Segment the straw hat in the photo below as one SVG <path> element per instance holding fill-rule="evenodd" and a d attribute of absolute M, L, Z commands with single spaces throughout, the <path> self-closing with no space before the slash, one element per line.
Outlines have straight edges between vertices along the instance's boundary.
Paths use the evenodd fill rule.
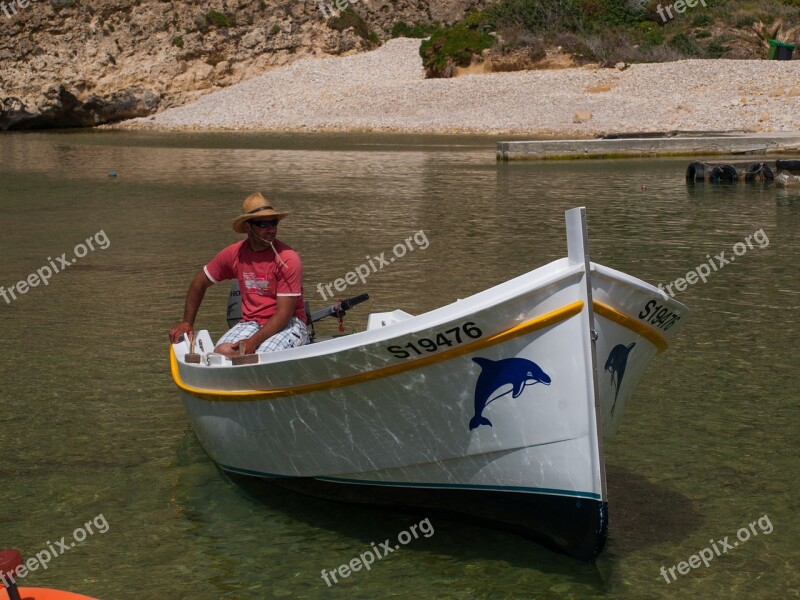
<path fill-rule="evenodd" d="M 288 213 L 278 211 L 273 208 L 268 200 L 260 193 L 256 192 L 249 195 L 244 201 L 242 207 L 242 214 L 233 221 L 233 231 L 240 233 L 246 233 L 244 226 L 245 222 L 251 219 L 273 217 L 281 220 L 286 217 Z"/>

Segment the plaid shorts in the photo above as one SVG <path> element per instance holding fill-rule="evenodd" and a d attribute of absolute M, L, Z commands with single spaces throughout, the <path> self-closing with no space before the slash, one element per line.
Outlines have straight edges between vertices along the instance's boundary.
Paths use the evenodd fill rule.
<path fill-rule="evenodd" d="M 308 343 L 308 336 L 306 326 L 298 317 L 292 317 L 285 328 L 266 340 L 255 351 L 259 353 L 276 351 L 304 345 Z M 249 321 L 241 321 L 221 337 L 217 344 L 228 343 L 234 343 L 250 337 L 256 333 L 261 327 L 257 322 Z"/>

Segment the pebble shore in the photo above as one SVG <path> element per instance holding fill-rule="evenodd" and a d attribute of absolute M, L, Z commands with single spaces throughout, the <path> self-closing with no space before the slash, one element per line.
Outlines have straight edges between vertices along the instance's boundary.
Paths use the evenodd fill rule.
<path fill-rule="evenodd" d="M 123 122 L 115 127 L 128 129 L 211 130 L 382 131 L 424 133 L 524 134 L 553 137 L 589 137 L 610 132 L 679 131 L 800 131 L 800 61 L 710 60 L 689 60 L 667 63 L 635 64 L 623 69 L 590 66 L 567 69 L 467 75 L 451 79 L 425 79 L 419 52 L 419 39 L 396 39 L 371 52 L 335 58 L 306 59 L 208 95 L 192 103 L 148 117 Z"/>

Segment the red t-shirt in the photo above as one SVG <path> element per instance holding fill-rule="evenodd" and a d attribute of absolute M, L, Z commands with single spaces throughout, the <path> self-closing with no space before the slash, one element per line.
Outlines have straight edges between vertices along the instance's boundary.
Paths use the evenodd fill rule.
<path fill-rule="evenodd" d="M 238 279 L 241 292 L 243 321 L 256 321 L 262 325 L 277 312 L 277 296 L 296 296 L 294 315 L 306 323 L 302 283 L 302 264 L 298 253 L 286 244 L 276 239 L 272 242 L 286 267 L 278 259 L 272 249 L 256 252 L 252 250 L 247 239 L 222 249 L 204 268 L 206 275 L 215 283 L 234 278 Z"/>

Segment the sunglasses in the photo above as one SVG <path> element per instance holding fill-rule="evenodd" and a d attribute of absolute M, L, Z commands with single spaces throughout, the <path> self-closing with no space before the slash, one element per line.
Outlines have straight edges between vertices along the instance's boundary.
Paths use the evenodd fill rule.
<path fill-rule="evenodd" d="M 251 220 L 247 222 L 256 227 L 261 228 L 265 228 L 274 227 L 278 225 L 280 219 L 271 219 L 273 220 L 259 221 L 255 221 Z"/>

